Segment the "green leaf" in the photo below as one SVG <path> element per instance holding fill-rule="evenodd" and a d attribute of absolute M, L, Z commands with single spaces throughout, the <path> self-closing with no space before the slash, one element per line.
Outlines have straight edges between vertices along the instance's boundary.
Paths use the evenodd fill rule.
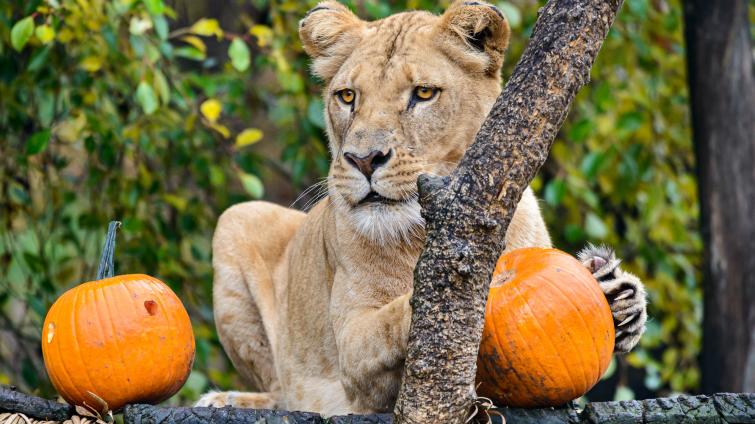
<path fill-rule="evenodd" d="M 547 184 L 544 193 L 544 198 L 547 203 L 551 206 L 558 206 L 561 202 L 565 194 L 566 190 L 566 185 L 564 181 L 560 179 L 551 181 Z"/>
<path fill-rule="evenodd" d="M 391 9 L 390 5 L 380 2 L 365 2 L 363 5 L 371 17 L 378 19 L 386 17 L 391 14 Z"/>
<path fill-rule="evenodd" d="M 11 34 L 11 46 L 17 51 L 21 51 L 28 41 L 33 33 L 35 28 L 33 17 L 29 16 L 19 21 L 12 27 Z"/>
<path fill-rule="evenodd" d="M 242 72 L 248 69 L 250 62 L 250 52 L 245 42 L 240 38 L 235 38 L 231 43 L 228 50 L 228 54 L 231 60 L 232 65 L 237 71 Z"/>
<path fill-rule="evenodd" d="M 158 103 L 157 98 L 154 91 L 150 85 L 145 81 L 141 81 L 137 89 L 136 94 L 136 99 L 146 114 L 151 114 L 156 111 L 158 107 Z"/>
<path fill-rule="evenodd" d="M 571 126 L 568 134 L 570 139 L 576 142 L 581 142 L 587 139 L 593 131 L 593 124 L 590 120 L 586 119 L 582 119 Z"/>
<path fill-rule="evenodd" d="M 186 382 L 180 391 L 186 393 L 187 391 L 189 396 L 197 397 L 207 390 L 208 386 L 208 380 L 206 376 L 199 371 L 193 370 L 190 374 Z"/>
<path fill-rule="evenodd" d="M 653 367 L 646 367 L 646 375 L 644 381 L 646 387 L 651 390 L 657 390 L 662 386 L 662 381 L 659 372 Z"/>
<path fill-rule="evenodd" d="M 51 131 L 49 129 L 45 129 L 32 135 L 27 142 L 26 147 L 27 155 L 33 155 L 41 152 L 47 147 L 51 135 Z"/>
<path fill-rule="evenodd" d="M 303 91 L 304 87 L 304 83 L 301 77 L 298 73 L 288 72 L 279 72 L 277 75 L 279 81 L 283 89 L 287 91 L 295 93 L 299 93 Z"/>
<path fill-rule="evenodd" d="M 154 27 L 157 34 L 161 40 L 166 40 L 168 37 L 169 26 L 167 21 L 165 17 L 160 15 L 153 18 Z"/>
<path fill-rule="evenodd" d="M 592 212 L 587 215 L 585 222 L 585 230 L 589 237 L 595 239 L 604 239 L 608 234 L 608 229 L 604 222 L 596 215 Z"/>
<path fill-rule="evenodd" d="M 48 127 L 52 124 L 55 108 L 55 97 L 53 91 L 43 91 L 38 99 L 38 104 L 37 113 L 40 124 L 44 127 Z"/>
<path fill-rule="evenodd" d="M 148 12 L 152 15 L 158 15 L 163 13 L 164 9 L 164 4 L 162 0 L 143 0 L 143 2 L 146 7 Z"/>
<path fill-rule="evenodd" d="M 35 72 L 41 69 L 46 63 L 52 46 L 48 45 L 41 49 L 35 50 L 30 59 L 29 64 L 27 69 L 31 72 Z"/>
<path fill-rule="evenodd" d="M 521 13 L 518 8 L 514 5 L 507 1 L 497 3 L 498 8 L 502 11 L 508 20 L 512 28 L 516 29 L 520 27 L 522 21 L 522 17 Z"/>
<path fill-rule="evenodd" d="M 186 47 L 182 47 L 174 49 L 174 54 L 179 57 L 182 57 L 188 59 L 197 61 L 201 61 L 206 58 L 206 54 L 193 47 Z"/>
<path fill-rule="evenodd" d="M 262 181 L 255 175 L 246 173 L 239 171 L 238 175 L 241 182 L 244 188 L 253 198 L 258 199 L 262 198 L 264 194 L 264 187 Z"/>
<path fill-rule="evenodd" d="M 155 89 L 159 95 L 161 100 L 164 105 L 168 105 L 170 98 L 170 87 L 168 82 L 165 76 L 159 69 L 155 69 L 154 73 L 153 82 Z"/>
<path fill-rule="evenodd" d="M 323 101 L 319 98 L 315 98 L 309 103 L 307 113 L 308 118 L 311 123 L 319 128 L 325 128 L 324 116 L 323 107 L 324 109 Z"/>
<path fill-rule="evenodd" d="M 597 152 L 589 152 L 583 159 L 580 167 L 585 176 L 590 180 L 594 180 L 598 173 L 601 169 L 604 162 L 605 156 L 603 153 Z"/>
<path fill-rule="evenodd" d="M 612 377 L 617 367 L 616 364 L 616 358 L 617 357 L 613 356 L 610 362 L 608 367 L 600 379 L 602 381 Z"/>
<path fill-rule="evenodd" d="M 637 111 L 633 111 L 621 115 L 618 120 L 616 125 L 618 130 L 624 131 L 630 133 L 638 130 L 642 126 L 644 121 L 644 117 L 642 113 Z"/>
<path fill-rule="evenodd" d="M 616 390 L 614 397 L 614 401 L 619 401 L 634 400 L 635 396 L 633 391 L 629 387 L 623 386 L 619 386 Z"/>

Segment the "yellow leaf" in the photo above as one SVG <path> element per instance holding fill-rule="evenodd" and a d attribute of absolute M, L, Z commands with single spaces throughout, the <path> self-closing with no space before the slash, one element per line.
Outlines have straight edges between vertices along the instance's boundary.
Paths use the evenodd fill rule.
<path fill-rule="evenodd" d="M 163 200 L 181 212 L 185 210 L 188 204 L 188 200 L 180 196 L 172 194 L 163 194 Z"/>
<path fill-rule="evenodd" d="M 188 35 L 183 37 L 182 36 L 181 40 L 193 46 L 198 50 L 203 53 L 206 53 L 206 46 L 204 42 L 198 37 L 190 35 Z"/>
<path fill-rule="evenodd" d="M 254 128 L 249 128 L 244 130 L 236 137 L 235 146 L 237 148 L 242 148 L 249 145 L 255 144 L 263 138 L 263 133 L 261 130 Z"/>
<path fill-rule="evenodd" d="M 102 67 L 102 63 L 99 57 L 93 56 L 89 56 L 84 58 L 80 64 L 81 67 L 85 70 L 92 73 L 97 71 Z"/>
<path fill-rule="evenodd" d="M 189 132 L 193 131 L 196 123 L 197 118 L 197 114 L 192 114 L 185 120 L 184 125 L 184 130 L 188 132 Z"/>
<path fill-rule="evenodd" d="M 230 132 L 228 128 L 223 125 L 215 123 L 211 123 L 209 128 L 211 128 L 219 133 L 225 138 L 229 138 L 230 136 Z"/>
<path fill-rule="evenodd" d="M 73 113 L 74 117 L 68 119 L 56 125 L 53 129 L 55 136 L 61 141 L 68 143 L 72 143 L 78 140 L 86 125 L 86 116 L 82 113 Z"/>
<path fill-rule="evenodd" d="M 55 38 L 55 32 L 53 28 L 48 25 L 39 25 L 35 30 L 35 34 L 37 39 L 43 44 L 47 44 Z"/>
<path fill-rule="evenodd" d="M 89 91 L 84 95 L 83 100 L 86 105 L 92 105 L 97 101 L 97 97 L 96 92 L 92 91 Z"/>
<path fill-rule="evenodd" d="M 95 32 L 99 32 L 101 29 L 101 23 L 97 20 L 92 19 L 90 20 L 86 20 L 85 22 L 85 26 L 91 31 Z"/>
<path fill-rule="evenodd" d="M 271 41 L 273 37 L 273 32 L 268 26 L 262 25 L 254 25 L 248 32 L 257 39 L 257 43 L 259 47 L 264 47 L 268 45 Z"/>
<path fill-rule="evenodd" d="M 219 38 L 223 36 L 223 32 L 219 25 L 218 21 L 215 19 L 202 18 L 193 24 L 190 30 L 193 34 L 204 36 L 209 36 L 214 35 Z"/>
<path fill-rule="evenodd" d="M 222 110 L 222 104 L 218 100 L 210 98 L 203 102 L 200 106 L 200 110 L 202 114 L 206 119 L 212 123 L 216 122 Z"/>
<path fill-rule="evenodd" d="M 136 125 L 131 125 L 124 127 L 124 128 L 122 132 L 123 137 L 129 139 L 134 140 L 138 140 L 138 138 L 140 134 L 140 128 Z"/>
<path fill-rule="evenodd" d="M 68 28 L 63 28 L 58 34 L 57 36 L 58 40 L 62 43 L 67 43 L 73 39 L 74 35 Z"/>
<path fill-rule="evenodd" d="M 286 73 L 290 71 L 290 66 L 287 60 L 280 49 L 275 49 L 272 53 L 273 58 L 276 63 L 279 72 Z"/>

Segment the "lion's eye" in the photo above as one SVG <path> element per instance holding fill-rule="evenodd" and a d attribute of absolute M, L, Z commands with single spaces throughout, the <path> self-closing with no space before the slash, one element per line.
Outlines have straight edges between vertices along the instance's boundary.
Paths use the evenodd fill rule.
<path fill-rule="evenodd" d="M 436 96 L 438 89 L 436 88 L 423 86 L 415 87 L 414 94 L 415 98 L 419 101 L 426 101 L 430 100 Z"/>
<path fill-rule="evenodd" d="M 354 91 L 350 89 L 345 89 L 338 91 L 336 94 L 340 100 L 344 103 L 348 105 L 352 104 L 354 101 L 356 96 Z"/>

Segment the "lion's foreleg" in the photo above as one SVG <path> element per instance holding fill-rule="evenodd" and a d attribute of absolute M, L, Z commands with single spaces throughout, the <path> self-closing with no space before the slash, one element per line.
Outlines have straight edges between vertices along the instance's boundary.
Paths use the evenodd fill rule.
<path fill-rule="evenodd" d="M 348 395 L 354 398 L 356 406 L 361 409 L 379 411 L 389 410 L 393 404 L 399 388 L 402 368 L 406 352 L 406 346 L 411 316 L 411 308 L 409 301 L 411 293 L 401 296 L 379 308 L 357 308 L 344 312 L 336 321 L 336 336 L 339 353 L 339 363 L 344 387 Z"/>

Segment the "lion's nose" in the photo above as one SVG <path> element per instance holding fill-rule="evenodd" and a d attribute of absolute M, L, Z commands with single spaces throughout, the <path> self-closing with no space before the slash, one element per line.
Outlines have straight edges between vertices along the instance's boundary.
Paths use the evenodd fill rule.
<path fill-rule="evenodd" d="M 349 152 L 345 152 L 344 156 L 347 162 L 359 170 L 369 180 L 376 169 L 386 164 L 392 156 L 393 150 L 389 149 L 387 153 L 377 150 L 370 152 L 367 156 L 361 157 Z"/>

